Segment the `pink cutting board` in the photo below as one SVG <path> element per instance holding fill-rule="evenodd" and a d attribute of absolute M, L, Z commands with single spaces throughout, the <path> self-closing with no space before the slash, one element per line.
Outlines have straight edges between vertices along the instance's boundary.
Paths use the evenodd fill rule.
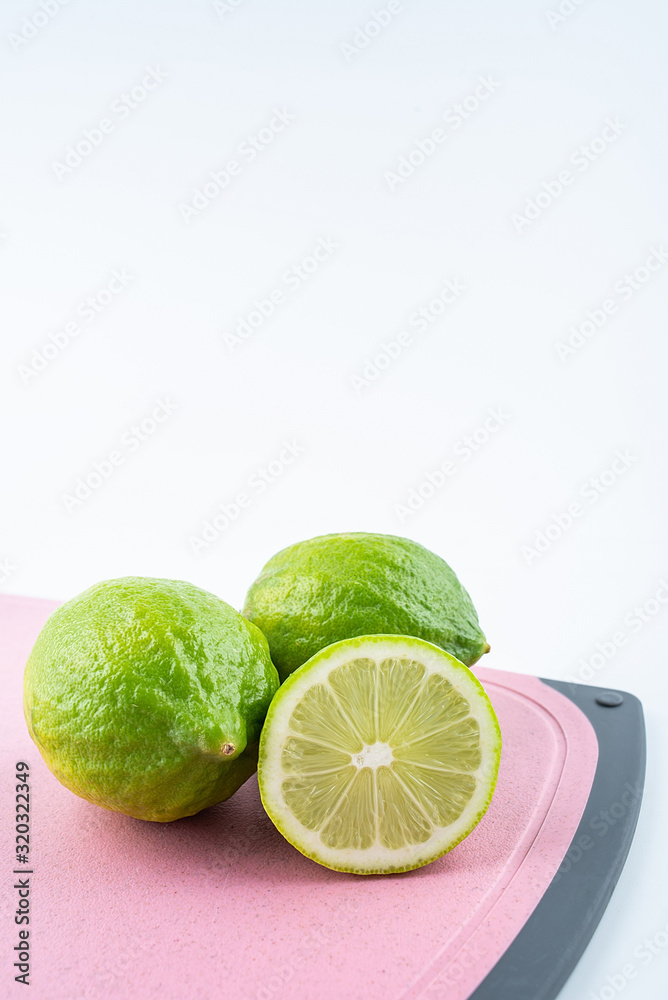
<path fill-rule="evenodd" d="M 17 893 L 13 885 L 15 761 L 29 762 L 31 778 L 31 1000 L 93 1000 L 98 997 L 221 1000 L 437 1000 L 466 1000 L 495 964 L 532 913 L 564 857 L 584 809 L 596 769 L 598 746 L 591 724 L 572 702 L 533 677 L 475 668 L 498 713 L 503 736 L 503 754 L 496 793 L 487 814 L 473 833 L 450 854 L 421 870 L 394 876 L 361 877 L 332 872 L 303 857 L 282 838 L 263 812 L 254 777 L 229 801 L 191 818 L 166 825 L 142 822 L 89 805 L 62 787 L 48 771 L 27 734 L 21 708 L 23 665 L 37 634 L 56 602 L 14 597 L 0 598 L 0 675 L 3 679 L 1 771 L 2 804 L 0 825 L 5 871 L 2 882 L 3 914 L 14 914 Z M 2 963 L 0 996 L 24 996 L 8 961 L 19 930 L 4 916 L 0 930 Z"/>

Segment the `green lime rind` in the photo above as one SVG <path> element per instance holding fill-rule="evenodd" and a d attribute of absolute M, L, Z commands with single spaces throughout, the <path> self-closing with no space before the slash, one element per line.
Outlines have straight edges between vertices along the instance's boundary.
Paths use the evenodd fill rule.
<path fill-rule="evenodd" d="M 493 798 L 500 764 L 502 740 L 498 719 L 481 683 L 465 665 L 439 647 L 415 637 L 379 634 L 359 637 L 337 642 L 320 651 L 282 684 L 269 707 L 260 741 L 258 765 L 258 781 L 261 798 L 266 812 L 283 837 L 305 856 L 325 867 L 338 871 L 364 875 L 400 873 L 424 866 L 447 854 L 468 836 L 484 816 Z M 287 806 L 281 790 L 284 773 L 281 768 L 281 756 L 285 742 L 291 735 L 289 723 L 292 712 L 310 688 L 325 681 L 330 671 L 357 658 L 366 656 L 380 659 L 384 657 L 408 657 L 428 666 L 429 670 L 444 675 L 470 703 L 472 713 L 480 726 L 481 765 L 475 774 L 478 787 L 471 803 L 455 823 L 439 830 L 425 843 L 406 847 L 396 851 L 347 849 L 336 851 L 318 842 L 313 832 L 302 825 Z"/>
<path fill-rule="evenodd" d="M 29 657 L 24 678 L 24 710 L 29 732 L 49 768 L 63 785 L 91 803 L 141 819 L 168 822 L 195 813 L 232 795 L 255 771 L 260 732 L 268 706 L 279 684 L 264 635 L 223 600 L 189 583 L 151 578 L 127 577 L 99 583 L 55 610 L 44 626 Z"/>
<path fill-rule="evenodd" d="M 448 563 L 415 541 L 391 535 L 363 533 L 345 533 L 320 536 L 285 548 L 270 559 L 249 589 L 242 614 L 260 628 L 267 638 L 273 660 L 282 680 L 323 648 L 339 640 L 370 634 L 414 635 L 442 648 L 470 667 L 489 649 L 471 598 Z"/>

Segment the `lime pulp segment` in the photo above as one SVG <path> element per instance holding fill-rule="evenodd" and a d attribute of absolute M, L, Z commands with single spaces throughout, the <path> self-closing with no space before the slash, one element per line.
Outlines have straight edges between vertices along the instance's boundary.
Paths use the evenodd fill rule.
<path fill-rule="evenodd" d="M 369 872 L 403 870 L 427 863 L 454 847 L 479 822 L 491 799 L 498 769 L 500 734 L 493 710 L 481 686 L 468 669 L 444 651 L 417 639 L 381 636 L 343 641 L 320 653 L 288 680 L 272 704 L 263 736 L 260 765 L 260 786 L 268 813 L 287 838 L 304 853 L 331 867 Z"/>

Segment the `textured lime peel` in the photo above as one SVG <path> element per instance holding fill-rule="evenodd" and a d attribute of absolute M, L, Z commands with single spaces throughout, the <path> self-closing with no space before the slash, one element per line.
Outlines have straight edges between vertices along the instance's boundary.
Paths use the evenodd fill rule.
<path fill-rule="evenodd" d="M 380 635 L 345 640 L 324 649 L 288 678 L 272 700 L 260 741 L 259 784 L 264 806 L 277 828 L 301 853 L 330 868 L 363 874 L 399 872 L 421 867 L 448 852 L 470 833 L 487 810 L 495 788 L 501 749 L 501 734 L 494 711 L 480 683 L 462 663 L 432 644 L 411 637 Z"/>
<path fill-rule="evenodd" d="M 325 646 L 349 638 L 379 633 L 417 636 L 446 650 L 469 667 L 489 649 L 471 598 L 450 566 L 440 557 L 414 541 L 397 536 L 368 533 L 343 533 L 321 536 L 292 545 L 271 558 L 249 589 L 242 614 L 260 628 L 268 640 L 272 658 L 282 680 Z"/>
<path fill-rule="evenodd" d="M 28 729 L 49 768 L 66 787 L 96 805 L 143 819 L 164 822 L 191 815 L 232 795 L 255 772 L 260 728 L 279 681 L 264 636 L 229 605 L 193 585 L 179 581 L 129 577 L 99 583 L 57 609 L 44 626 L 31 653 L 25 670 L 24 705 Z"/>

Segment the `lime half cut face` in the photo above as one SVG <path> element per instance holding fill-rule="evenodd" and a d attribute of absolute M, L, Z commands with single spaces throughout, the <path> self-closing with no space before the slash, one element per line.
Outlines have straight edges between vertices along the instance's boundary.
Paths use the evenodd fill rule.
<path fill-rule="evenodd" d="M 275 826 L 301 853 L 334 870 L 370 874 L 399 872 L 421 867 L 451 850 L 473 830 L 489 806 L 495 787 L 501 751 L 501 735 L 496 715 L 482 686 L 467 667 L 436 646 L 410 636 L 364 636 L 336 643 L 318 653 L 287 679 L 272 701 L 261 737 L 258 774 L 262 801 Z"/>

